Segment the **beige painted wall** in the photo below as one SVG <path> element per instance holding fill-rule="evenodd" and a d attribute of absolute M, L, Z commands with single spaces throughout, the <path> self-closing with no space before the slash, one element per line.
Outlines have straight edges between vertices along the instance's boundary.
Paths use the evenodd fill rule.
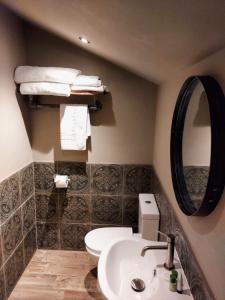
<path fill-rule="evenodd" d="M 221 85 L 225 93 L 225 49 L 223 49 L 193 67 L 182 72 L 172 79 L 161 86 L 157 103 L 157 107 L 153 163 L 162 185 L 169 199 L 182 226 L 199 263 L 208 282 L 215 296 L 216 300 L 224 300 L 225 292 L 224 280 L 225 276 L 225 194 L 222 198 L 215 210 L 208 217 L 189 217 L 183 214 L 178 207 L 173 190 L 170 168 L 170 132 L 173 113 L 178 93 L 183 82 L 188 76 L 197 74 L 202 75 L 210 75 L 215 77 Z"/>
<path fill-rule="evenodd" d="M 0 126 L 1 130 L 0 135 L 0 181 L 26 165 L 32 161 L 32 153 L 21 110 L 16 95 L 16 89 L 13 78 L 14 70 L 17 65 L 24 64 L 25 60 L 25 55 L 23 35 L 21 25 L 19 20 L 7 10 L 0 5 L 0 89 L 1 93 L 0 104 Z M 20 103 L 25 117 L 22 100 Z"/>
<path fill-rule="evenodd" d="M 119 67 L 81 49 L 50 34 L 35 27 L 27 26 L 27 43 L 28 61 L 30 65 L 54 66 L 73 67 L 82 70 L 84 74 L 98 74 L 110 89 L 111 95 L 101 96 L 103 107 L 103 111 L 95 113 L 91 116 L 92 130 L 91 142 L 89 141 L 89 151 L 61 151 L 59 137 L 59 109 L 43 109 L 32 113 L 32 140 L 33 156 L 35 161 L 46 161 L 61 160 L 84 161 L 99 163 L 152 163 L 153 140 L 155 113 L 156 86 L 145 80 Z M 50 97 L 45 97 L 45 100 L 50 101 Z M 62 100 L 69 101 L 67 98 Z M 91 101 L 87 99 L 86 103 Z"/>

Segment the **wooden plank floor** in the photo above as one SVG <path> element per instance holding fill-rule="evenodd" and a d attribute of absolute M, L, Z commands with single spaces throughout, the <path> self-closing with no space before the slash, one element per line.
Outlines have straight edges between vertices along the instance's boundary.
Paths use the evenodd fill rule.
<path fill-rule="evenodd" d="M 86 252 L 54 250 L 37 250 L 9 298 L 9 300 L 106 300 L 99 291 L 97 285 L 97 279 L 96 277 L 97 271 L 92 264 Z"/>

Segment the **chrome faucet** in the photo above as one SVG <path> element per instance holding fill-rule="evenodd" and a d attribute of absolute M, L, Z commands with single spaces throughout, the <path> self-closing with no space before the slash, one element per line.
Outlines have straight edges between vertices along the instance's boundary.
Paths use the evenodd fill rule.
<path fill-rule="evenodd" d="M 156 231 L 160 234 L 166 237 L 167 239 L 167 245 L 156 245 L 146 246 L 142 249 L 141 254 L 142 257 L 145 256 L 146 251 L 151 250 L 157 250 L 168 249 L 166 262 L 164 263 L 164 267 L 169 270 L 174 269 L 174 265 L 173 262 L 174 258 L 175 240 L 175 235 L 173 234 L 165 234 L 159 231 Z"/>

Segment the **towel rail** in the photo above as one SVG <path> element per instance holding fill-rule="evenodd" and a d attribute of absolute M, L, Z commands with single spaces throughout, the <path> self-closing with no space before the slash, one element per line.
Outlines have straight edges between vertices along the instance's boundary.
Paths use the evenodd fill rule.
<path fill-rule="evenodd" d="M 52 108 L 56 108 L 60 107 L 60 104 L 41 103 L 38 98 L 37 96 L 31 95 L 27 95 L 28 99 L 29 107 L 32 109 L 40 109 L 45 107 Z M 100 100 L 96 99 L 96 94 L 90 93 L 77 93 L 72 95 L 90 95 L 94 96 L 94 103 L 92 104 L 88 104 L 88 108 L 90 112 L 94 112 L 102 110 L 102 104 Z"/>

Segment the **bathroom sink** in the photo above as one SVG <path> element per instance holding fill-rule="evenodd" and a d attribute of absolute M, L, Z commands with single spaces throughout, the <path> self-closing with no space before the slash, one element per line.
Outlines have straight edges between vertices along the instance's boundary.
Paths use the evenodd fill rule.
<path fill-rule="evenodd" d="M 169 300 L 184 299 L 193 299 L 190 293 L 180 295 L 180 294 L 169 291 L 169 276 L 170 272 L 164 269 L 163 264 L 166 258 L 167 250 L 154 250 L 148 251 L 144 257 L 141 256 L 141 250 L 148 245 L 153 245 L 166 244 L 162 242 L 155 242 L 133 237 L 133 238 L 117 240 L 106 247 L 101 254 L 98 265 L 98 279 L 100 288 L 104 296 L 109 300 L 160 300 L 165 299 Z M 134 291 L 131 285 L 132 280 L 137 278 L 140 279 L 145 283 L 145 289 L 140 292 Z M 175 254 L 175 259 L 176 267 L 181 268 L 177 254 Z M 184 287 L 188 292 L 188 287 L 186 279 L 183 273 L 184 283 Z"/>

